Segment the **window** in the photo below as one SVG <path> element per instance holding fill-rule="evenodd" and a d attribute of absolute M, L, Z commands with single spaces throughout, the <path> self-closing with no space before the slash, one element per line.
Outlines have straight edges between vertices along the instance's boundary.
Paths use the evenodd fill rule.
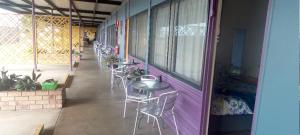
<path fill-rule="evenodd" d="M 114 47 L 116 44 L 116 34 L 115 25 L 110 25 L 112 26 L 107 27 L 107 45 Z"/>
<path fill-rule="evenodd" d="M 169 26 L 170 20 L 170 5 L 169 3 L 165 3 L 160 5 L 153 9 L 151 15 L 152 13 L 151 20 L 152 18 L 151 29 L 151 39 L 150 54 L 150 58 L 149 63 L 164 69 L 168 68 L 167 67 L 168 60 L 169 36 L 170 24 Z"/>
<path fill-rule="evenodd" d="M 129 31 L 129 53 L 133 56 L 134 56 L 143 60 L 145 60 L 145 58 L 146 54 L 145 54 L 147 46 L 147 22 L 148 18 L 147 16 L 147 12 L 144 12 L 130 18 L 129 29 L 130 33 Z"/>
<path fill-rule="evenodd" d="M 180 0 L 179 2 L 171 1 L 166 2 L 160 5 L 155 7 L 152 11 L 151 22 L 151 35 L 150 56 L 149 63 L 174 74 L 191 82 L 200 86 L 202 66 L 204 45 L 206 36 L 208 12 L 208 0 Z"/>
<path fill-rule="evenodd" d="M 177 20 L 177 25 L 175 29 L 176 31 L 176 63 L 173 71 L 183 77 L 188 79 L 193 82 L 200 84 L 201 78 L 202 72 L 201 74 L 202 69 L 203 53 L 206 35 L 207 26 L 208 10 L 208 0 L 181 0 L 179 3 L 178 16 Z"/>

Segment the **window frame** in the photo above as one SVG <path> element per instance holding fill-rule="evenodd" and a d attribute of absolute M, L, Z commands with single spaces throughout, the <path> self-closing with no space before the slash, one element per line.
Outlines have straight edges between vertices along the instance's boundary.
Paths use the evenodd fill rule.
<path fill-rule="evenodd" d="M 149 65 L 158 69 L 165 73 L 166 73 L 179 80 L 190 85 L 195 88 L 200 89 L 203 84 L 203 75 L 205 63 L 204 64 L 205 54 L 205 49 L 207 45 L 208 27 L 210 26 L 208 25 L 209 19 L 209 4 L 207 4 L 207 11 L 206 24 L 207 22 L 205 33 L 203 49 L 202 56 L 203 57 L 201 66 L 203 67 L 201 69 L 200 82 L 196 82 L 189 78 L 176 72 L 175 73 L 176 61 L 177 63 L 176 56 L 177 56 L 178 36 L 172 35 L 170 35 L 171 31 L 169 31 L 168 40 L 168 42 L 172 41 L 172 43 L 168 43 L 168 47 L 167 52 L 168 52 L 167 57 L 167 66 L 165 67 L 159 66 L 151 62 L 152 60 L 151 61 L 152 55 L 151 57 L 152 52 L 150 51 L 153 49 L 149 49 L 149 52 L 147 55 L 149 55 L 148 59 L 149 63 L 148 62 Z M 178 1 L 169 0 L 161 3 L 152 7 L 151 8 L 151 9 L 156 8 L 162 5 L 163 4 L 169 4 L 169 7 L 172 8 L 171 5 L 172 7 L 173 2 L 175 2 L 175 10 L 170 9 L 169 25 L 170 29 L 174 29 L 178 26 L 179 14 L 179 10 L 180 2 Z M 151 15 L 151 19 L 150 23 L 151 29 L 153 25 L 152 13 Z M 171 19 L 172 13 L 175 18 Z M 149 48 L 152 46 L 153 42 L 149 45 Z M 154 34 L 152 32 L 154 31 L 151 31 L 150 35 Z M 153 37 L 149 38 L 152 39 L 152 38 Z M 172 38 L 172 40 L 169 39 Z"/>

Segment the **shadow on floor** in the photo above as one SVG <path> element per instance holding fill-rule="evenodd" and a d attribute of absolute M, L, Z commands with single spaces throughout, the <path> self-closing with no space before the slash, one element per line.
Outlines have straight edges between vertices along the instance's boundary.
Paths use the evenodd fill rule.
<path fill-rule="evenodd" d="M 43 134 L 41 135 L 53 135 L 54 131 L 54 127 L 50 127 L 52 128 L 48 128 L 44 129 Z"/>

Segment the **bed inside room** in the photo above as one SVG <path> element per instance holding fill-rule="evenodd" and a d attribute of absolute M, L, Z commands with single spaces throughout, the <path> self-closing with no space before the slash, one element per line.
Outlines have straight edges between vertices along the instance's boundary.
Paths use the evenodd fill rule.
<path fill-rule="evenodd" d="M 268 5 L 268 0 L 222 0 L 221 12 L 220 17 L 219 32 L 217 36 L 214 76 L 214 80 L 211 98 L 209 125 L 209 135 L 250 135 L 251 133 L 252 121 L 254 110 L 257 86 L 260 67 L 261 57 Z"/>

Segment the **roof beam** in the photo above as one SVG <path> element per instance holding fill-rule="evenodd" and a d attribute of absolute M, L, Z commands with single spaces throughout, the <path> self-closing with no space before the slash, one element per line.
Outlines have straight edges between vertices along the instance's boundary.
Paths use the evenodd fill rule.
<path fill-rule="evenodd" d="M 70 0 L 71 4 L 73 7 L 78 16 L 80 21 L 82 21 L 81 15 L 80 14 L 77 9 L 75 4 L 74 4 L 73 0 Z"/>
<path fill-rule="evenodd" d="M 54 5 L 53 7 L 50 3 L 49 5 L 50 5 L 54 8 L 43 6 L 37 6 L 35 7 L 39 9 L 42 10 L 40 9 L 48 10 L 52 10 L 52 9 L 56 10 L 61 14 L 64 16 L 68 16 L 62 11 L 69 11 L 69 9 L 67 8 L 59 8 Z M 101 11 L 87 10 L 82 10 L 74 9 L 71 11 L 78 13 L 76 12 L 81 13 L 89 13 L 94 14 L 109 15 L 112 13 L 108 12 Z M 0 2 L 0 5 L 3 6 L 13 7 L 26 8 L 32 8 L 32 6 L 31 5 L 17 4 L 11 4 Z M 31 10 L 27 9 L 27 12 L 31 12 Z M 44 1 L 48 1 L 50 0 L 46 0 Z M 104 17 L 103 19 L 105 19 Z"/>
<path fill-rule="evenodd" d="M 95 19 L 105 20 L 107 18 L 101 17 L 97 17 L 85 16 L 81 16 L 81 18 L 92 19 L 94 18 Z M 79 17 L 77 16 L 73 15 L 75 16 L 72 17 Z"/>
<path fill-rule="evenodd" d="M 77 11 L 81 13 L 91 13 L 91 14 L 95 12 L 92 10 L 82 10 L 78 9 Z M 100 11 L 96 11 L 95 14 L 109 15 L 111 15 L 111 13 L 110 12 Z M 61 11 L 69 11 L 69 9 L 67 8 L 57 8 Z M 74 13 L 74 10 L 73 11 Z"/>
<path fill-rule="evenodd" d="M 87 24 L 80 24 L 80 28 L 81 27 L 97 27 L 99 25 Z M 71 25 L 75 26 L 79 26 L 79 24 L 78 23 L 74 23 Z"/>
<path fill-rule="evenodd" d="M 98 2 L 96 3 L 101 4 L 107 4 L 116 5 L 120 5 L 123 3 L 121 1 L 117 1 L 105 0 L 98 0 Z M 95 0 L 76 0 L 74 1 L 88 2 L 95 3 Z"/>
<path fill-rule="evenodd" d="M 83 20 L 80 22 L 84 24 L 85 23 L 102 23 L 102 21 L 93 21 L 87 20 Z M 79 22 L 79 20 L 73 19 L 71 20 L 74 22 Z"/>
<path fill-rule="evenodd" d="M 17 4 L 12 5 L 7 3 L 0 2 L 0 5 L 5 6 L 13 7 L 26 8 L 32 8 L 32 6 L 31 5 Z M 48 10 L 52 10 L 52 8 L 50 7 L 43 6 L 39 6 L 35 5 L 36 8 L 44 9 Z M 27 11 L 30 12 L 32 11 Z"/>
<path fill-rule="evenodd" d="M 0 8 L 13 12 L 18 13 L 19 14 L 23 12 L 23 11 L 18 10 L 7 6 L 0 5 Z M 30 14 L 30 13 L 29 12 L 29 14 Z"/>
<path fill-rule="evenodd" d="M 42 11 L 47 14 L 51 15 L 51 13 L 43 8 L 39 6 L 35 5 L 36 8 Z M 31 4 L 33 3 L 28 0 L 21 0 L 24 2 L 30 5 L 33 5 Z"/>
<path fill-rule="evenodd" d="M 54 4 L 52 0 L 45 0 L 51 7 L 52 5 L 52 8 L 58 11 L 61 15 L 66 16 L 68 16 L 63 12 Z M 66 10 L 69 11 L 69 9 Z"/>
<path fill-rule="evenodd" d="M 5 2 L 10 5 L 15 6 L 18 4 L 9 0 L 5 1 L 2 2 Z M 30 12 L 32 11 L 27 8 L 23 7 L 22 7 L 18 7 L 28 12 Z M 31 6 L 30 8 L 32 8 Z"/>
<path fill-rule="evenodd" d="M 93 21 L 95 20 L 95 16 L 96 14 L 95 15 L 97 8 L 98 3 L 97 5 L 98 1 L 99 0 L 95 0 L 94 12 L 93 17 Z"/>
<path fill-rule="evenodd" d="M 31 14 L 31 12 L 20 11 L 16 9 L 12 8 L 11 7 L 0 4 L 0 8 L 2 8 L 16 13 L 23 14 Z M 81 16 L 82 19 L 86 18 L 87 19 L 93 19 L 93 17 L 89 16 Z M 103 17 L 95 17 L 95 19 L 104 20 L 106 19 Z M 36 15 L 49 15 L 45 13 L 37 13 L 36 11 Z M 72 15 L 73 18 L 79 18 L 79 16 L 77 15 Z M 61 14 L 51 14 L 54 16 L 61 16 Z"/>

